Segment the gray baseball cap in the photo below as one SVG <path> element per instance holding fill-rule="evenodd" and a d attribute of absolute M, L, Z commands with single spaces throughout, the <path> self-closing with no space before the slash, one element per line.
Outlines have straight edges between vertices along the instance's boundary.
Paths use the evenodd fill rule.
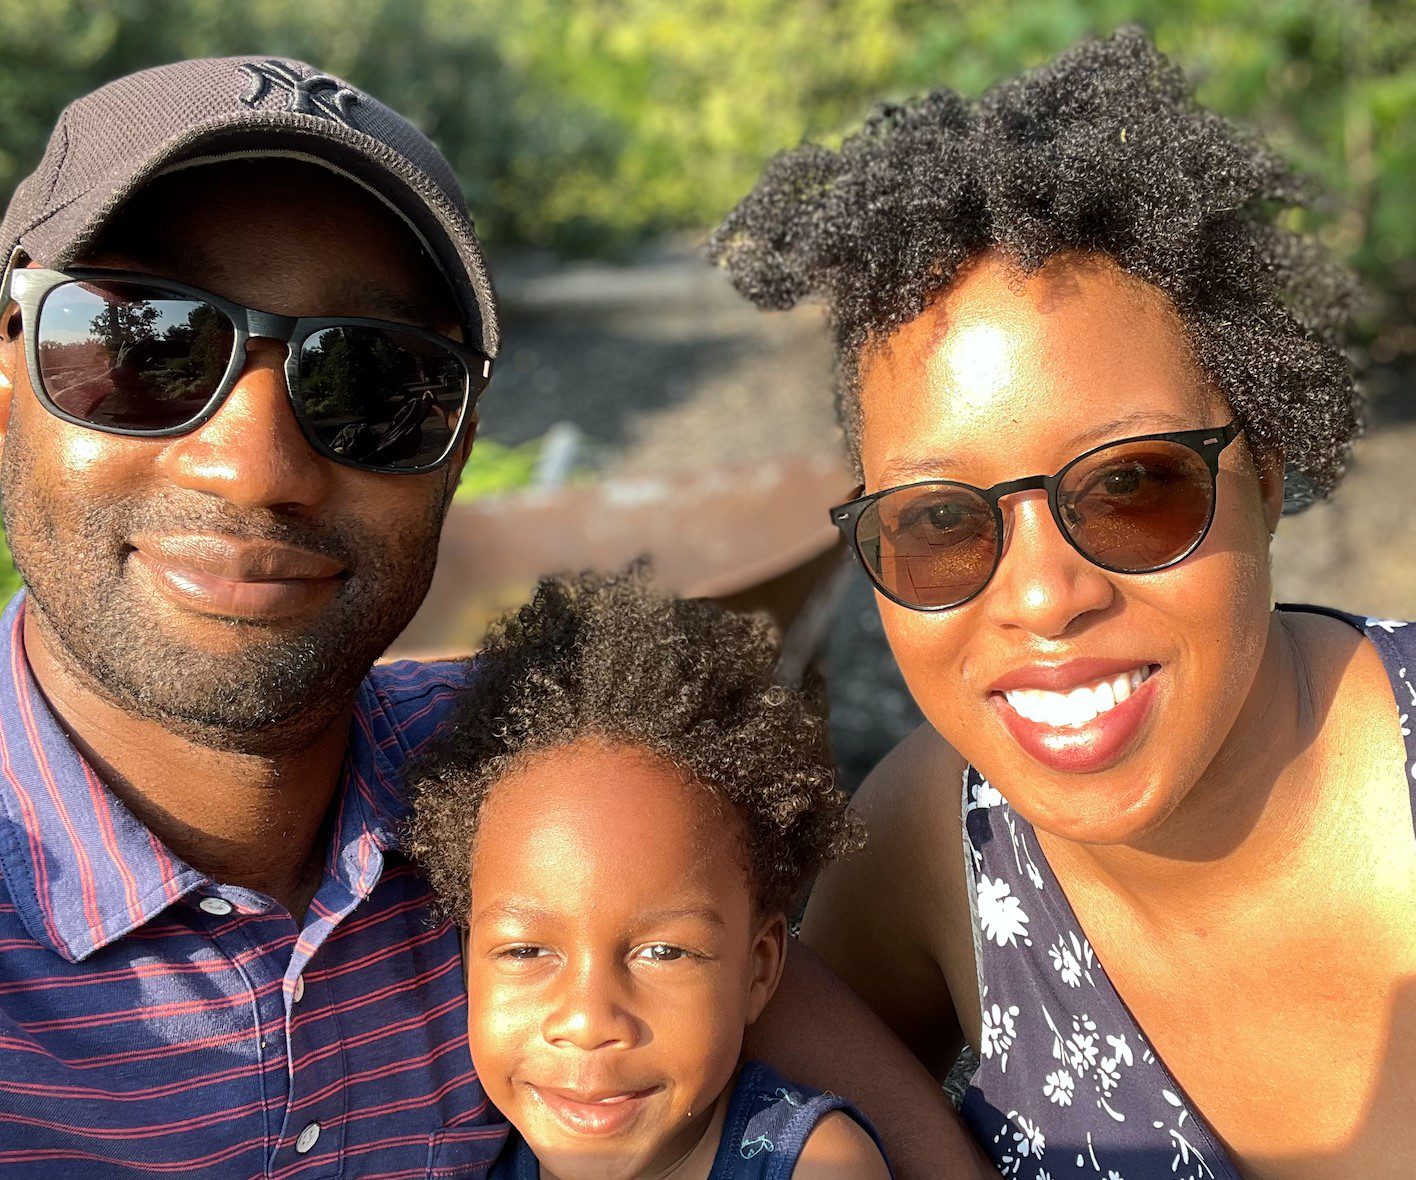
<path fill-rule="evenodd" d="M 450 283 L 463 315 L 466 343 L 494 357 L 500 336 L 495 299 L 464 196 L 449 164 L 429 139 L 400 114 L 342 80 L 295 60 L 253 57 L 186 60 L 121 77 L 71 104 L 60 116 L 39 167 L 17 187 L 0 226 L 0 260 L 18 250 L 42 266 L 61 269 L 74 261 L 127 199 L 159 174 L 194 162 L 271 155 L 306 159 L 339 173 L 373 191 L 411 226 Z"/>

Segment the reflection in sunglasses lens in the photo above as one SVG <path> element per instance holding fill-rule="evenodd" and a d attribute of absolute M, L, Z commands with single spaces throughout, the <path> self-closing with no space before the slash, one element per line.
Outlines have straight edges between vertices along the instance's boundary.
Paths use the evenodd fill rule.
<path fill-rule="evenodd" d="M 1214 482 L 1205 460 L 1191 448 L 1166 440 L 1142 440 L 1111 447 L 1081 460 L 1066 472 L 1057 493 L 1063 520 L 1078 547 L 1099 564 L 1118 571 L 1139 572 L 1167 565 L 1188 553 L 1206 529 L 1213 508 Z"/>
<path fill-rule="evenodd" d="M 79 420 L 109 429 L 143 431 L 172 430 L 196 419 L 208 404 L 228 366 L 234 346 L 234 327 L 223 314 L 204 302 L 128 281 L 63 283 L 46 296 L 39 311 L 37 336 L 39 369 L 44 390 L 59 409 Z"/>
<path fill-rule="evenodd" d="M 860 517 L 856 533 L 860 554 L 886 592 L 908 603 L 926 607 L 940 607 L 958 604 L 974 595 L 987 583 L 998 557 L 998 537 L 995 517 L 987 502 L 972 489 L 946 484 L 931 484 L 895 489 L 873 502 Z"/>
<path fill-rule="evenodd" d="M 465 412 L 469 385 L 468 371 L 462 361 L 439 343 L 414 334 L 364 326 L 326 328 L 306 339 L 301 353 L 299 395 L 307 420 L 323 446 L 343 459 L 374 467 L 413 468 L 435 463 L 445 456 Z"/>

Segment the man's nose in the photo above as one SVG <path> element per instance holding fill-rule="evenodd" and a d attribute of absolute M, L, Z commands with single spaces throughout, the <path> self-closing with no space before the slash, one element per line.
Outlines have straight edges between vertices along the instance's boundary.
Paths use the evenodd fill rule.
<path fill-rule="evenodd" d="M 1036 490 L 1011 497 L 1002 504 L 1007 527 L 1005 545 L 998 569 L 983 596 L 986 615 L 995 625 L 1020 628 L 1043 639 L 1056 639 L 1065 636 L 1081 618 L 1111 606 L 1118 592 L 1109 574 L 1075 551 L 1052 516 L 1044 491 Z"/>
<path fill-rule="evenodd" d="M 542 1026 L 544 1039 L 553 1046 L 590 1051 L 609 1048 L 632 1048 L 640 1041 L 640 1023 L 626 1003 L 624 983 L 616 978 L 614 969 L 581 964 L 564 971 L 557 983 L 557 990 Z"/>
<path fill-rule="evenodd" d="M 161 463 L 173 484 L 219 497 L 244 508 L 308 508 L 320 502 L 327 493 L 331 464 L 312 449 L 295 418 L 287 387 L 285 368 L 287 345 L 278 341 L 253 338 L 248 342 L 244 370 L 216 414 L 198 429 L 173 441 L 162 453 Z"/>

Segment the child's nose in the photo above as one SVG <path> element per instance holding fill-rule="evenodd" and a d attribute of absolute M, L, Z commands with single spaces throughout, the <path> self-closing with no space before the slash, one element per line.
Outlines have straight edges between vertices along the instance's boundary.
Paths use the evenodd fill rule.
<path fill-rule="evenodd" d="M 543 1023 L 543 1037 L 552 1045 L 588 1051 L 605 1048 L 631 1048 L 641 1041 L 641 1025 L 627 1004 L 621 987 L 611 972 L 587 965 L 564 974 L 562 986 Z"/>

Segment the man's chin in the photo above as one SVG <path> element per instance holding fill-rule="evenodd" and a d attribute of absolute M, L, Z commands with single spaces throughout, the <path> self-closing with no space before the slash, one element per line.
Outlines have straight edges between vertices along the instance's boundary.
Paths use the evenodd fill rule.
<path fill-rule="evenodd" d="M 357 627 L 335 610 L 311 619 L 272 621 L 235 620 L 168 610 L 109 611 L 104 626 L 73 625 L 73 620 L 56 619 L 41 607 L 38 611 L 44 639 L 57 658 L 109 704 L 204 746 L 263 755 L 297 749 L 345 713 L 360 683 L 387 642 L 378 629 Z"/>

